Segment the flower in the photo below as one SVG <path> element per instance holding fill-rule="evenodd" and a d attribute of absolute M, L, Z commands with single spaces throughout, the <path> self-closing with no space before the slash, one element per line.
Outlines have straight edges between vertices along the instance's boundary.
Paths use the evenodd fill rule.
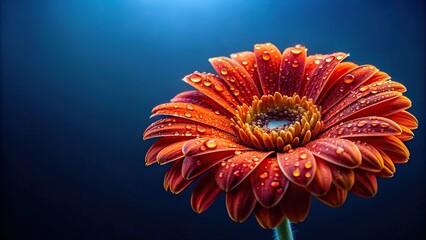
<path fill-rule="evenodd" d="M 195 72 L 184 77 L 183 81 L 197 89 L 178 94 L 168 103 L 159 105 L 152 110 L 153 116 L 167 116 L 150 125 L 144 132 L 144 139 L 162 137 L 146 152 L 146 165 L 156 162 L 160 164 L 172 163 L 164 178 L 164 187 L 177 194 L 199 178 L 191 198 L 192 209 L 200 213 L 208 209 L 221 192 L 226 191 L 226 207 L 231 218 L 235 221 L 242 222 L 253 212 L 260 225 L 265 228 L 275 228 L 286 217 L 293 222 L 302 222 L 306 217 L 310 207 L 311 195 L 330 206 L 339 207 L 345 202 L 348 192 L 364 197 L 372 197 L 378 192 L 377 177 L 386 178 L 392 177 L 395 172 L 395 164 L 408 162 L 409 152 L 403 142 L 413 138 L 413 129 L 417 128 L 418 123 L 415 117 L 405 110 L 411 106 L 410 100 L 402 94 L 407 90 L 402 84 L 391 80 L 390 76 L 371 65 L 360 65 L 350 62 L 341 62 L 349 55 L 341 52 L 331 54 L 307 56 L 307 49 L 300 45 L 285 49 L 282 54 L 274 45 L 268 43 L 254 45 L 254 52 L 231 53 L 231 58 L 219 57 L 208 59 L 218 74 Z"/>

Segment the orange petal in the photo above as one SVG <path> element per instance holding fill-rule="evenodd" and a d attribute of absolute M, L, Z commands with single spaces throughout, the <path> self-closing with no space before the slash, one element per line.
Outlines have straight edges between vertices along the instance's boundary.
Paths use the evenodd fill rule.
<path fill-rule="evenodd" d="M 331 170 L 333 178 L 333 184 L 337 186 L 339 188 L 343 190 L 347 191 L 351 189 L 354 183 L 355 179 L 354 170 L 350 169 L 332 164 L 329 165 L 329 166 Z"/>
<path fill-rule="evenodd" d="M 307 49 L 303 46 L 297 45 L 298 46 L 288 48 L 283 51 L 281 65 L 279 75 L 278 91 L 283 95 L 291 96 L 295 93 L 299 93 L 301 86 L 304 70 L 305 65 L 306 53 Z"/>
<path fill-rule="evenodd" d="M 315 195 L 322 195 L 326 194 L 329 190 L 332 183 L 332 173 L 330 169 L 330 168 L 326 162 L 319 158 L 315 158 L 316 164 L 317 166 L 313 181 L 305 188 L 310 192 Z"/>
<path fill-rule="evenodd" d="M 161 119 L 153 123 L 145 130 L 144 135 L 144 139 L 148 139 L 158 137 L 207 137 L 213 137 L 227 139 L 233 141 L 238 141 L 234 136 L 227 133 L 216 128 L 212 127 L 186 119 L 178 118 L 164 118 L 166 119 Z"/>
<path fill-rule="evenodd" d="M 173 163 L 166 173 L 164 177 L 164 186 L 165 190 L 170 189 L 172 193 L 177 194 L 184 190 L 187 187 L 195 180 L 188 180 L 183 178 L 181 174 L 181 168 L 183 160 L 184 159 L 179 159 Z"/>
<path fill-rule="evenodd" d="M 232 123 L 230 119 L 220 113 L 221 112 L 211 110 L 203 107 L 198 106 L 194 104 L 180 103 L 167 103 L 156 106 L 152 111 L 152 116 L 163 115 L 167 115 L 174 116 L 194 121 L 195 122 L 202 123 L 214 127 L 218 128 L 228 133 L 232 133 L 232 129 L 229 125 Z"/>
<path fill-rule="evenodd" d="M 264 44 L 256 44 L 254 47 L 254 51 L 256 58 L 256 62 L 259 75 L 260 81 L 264 95 L 268 94 L 273 95 L 278 89 L 278 85 L 279 73 L 281 61 L 281 54 L 279 49 L 275 46 L 270 43 Z"/>
<path fill-rule="evenodd" d="M 286 153 L 277 153 L 277 159 L 279 166 L 283 172 L 286 177 L 292 182 L 300 186 L 306 187 L 313 179 L 315 174 L 316 168 L 316 162 L 314 157 L 311 152 L 307 148 L 300 147 Z"/>
<path fill-rule="evenodd" d="M 376 178 L 374 174 L 372 173 L 360 170 L 356 170 L 358 171 L 355 171 L 355 183 L 351 190 L 350 191 L 356 195 L 363 197 L 369 198 L 374 196 L 377 192 L 378 190 L 378 186 Z"/>
<path fill-rule="evenodd" d="M 306 218 L 310 208 L 310 204 L 311 200 L 310 196 L 311 194 L 302 187 L 300 187 L 292 183 L 290 183 L 285 195 L 280 203 L 281 206 L 285 214 L 290 221 L 296 223 L 302 222 Z"/>
<path fill-rule="evenodd" d="M 308 56 L 305 61 L 305 65 L 304 74 L 302 81 L 301 87 L 298 95 L 301 96 L 305 96 L 306 94 L 306 89 L 309 84 L 310 84 L 311 80 L 310 76 L 317 66 L 327 55 L 324 55 L 316 54 L 314 55 Z"/>
<path fill-rule="evenodd" d="M 339 79 L 355 68 L 359 66 L 358 65 L 352 62 L 341 62 L 341 63 L 337 65 L 333 72 L 332 72 L 323 89 L 318 99 L 317 103 L 321 103 L 325 97 L 327 97 L 326 93 L 329 91 L 330 87 L 336 83 Z"/>
<path fill-rule="evenodd" d="M 250 184 L 250 181 L 245 181 L 234 189 L 226 193 L 226 205 L 228 213 L 232 220 L 237 222 L 241 222 L 245 221 L 253 210 L 256 204 L 256 199 L 253 194 Z"/>
<path fill-rule="evenodd" d="M 234 188 L 240 184 L 260 163 L 268 156 L 273 152 L 246 151 L 237 151 L 233 157 L 224 161 L 216 167 L 215 172 L 215 179 L 218 184 L 224 191 L 228 191 Z"/>
<path fill-rule="evenodd" d="M 225 151 L 228 152 L 234 152 L 238 150 L 251 150 L 243 145 L 238 144 L 231 140 L 224 139 L 218 138 L 196 138 L 198 139 L 193 139 L 187 142 L 183 147 L 183 153 L 187 156 L 196 156 L 206 154 L 221 152 Z"/>
<path fill-rule="evenodd" d="M 340 114 L 335 115 L 327 120 L 324 120 L 325 128 L 326 129 L 330 127 L 339 122 L 357 118 L 365 116 L 382 116 L 404 110 L 411 106 L 411 101 L 407 97 L 403 96 L 398 92 L 383 92 L 360 100 L 350 105 L 346 108 L 342 110 Z"/>
<path fill-rule="evenodd" d="M 414 137 L 414 133 L 408 128 L 404 126 L 400 126 L 402 130 L 402 133 L 400 135 L 396 135 L 396 137 L 402 141 L 406 141 L 410 140 Z"/>
<path fill-rule="evenodd" d="M 365 82 L 365 85 L 373 83 L 379 83 L 385 81 L 391 80 L 391 77 L 386 73 L 381 71 L 377 71 L 376 74 Z"/>
<path fill-rule="evenodd" d="M 360 169 L 371 172 L 380 172 L 382 169 L 384 164 L 383 159 L 379 151 L 371 145 L 364 142 L 359 141 L 355 142 L 355 143 L 360 151 L 362 156 L 362 163 L 359 167 Z"/>
<path fill-rule="evenodd" d="M 363 117 L 347 121 L 331 128 L 319 137 L 338 138 L 363 137 L 378 136 L 397 135 L 402 133 L 402 129 L 398 124 L 391 120 L 383 117 L 370 116 L 368 117 Z"/>
<path fill-rule="evenodd" d="M 222 98 L 220 97 L 222 96 L 217 96 L 213 99 L 210 98 L 205 95 L 201 92 L 197 90 L 190 90 L 192 91 L 187 91 L 180 93 L 170 100 L 170 102 L 175 103 L 175 102 L 188 103 L 192 103 L 204 108 L 211 109 L 217 109 L 221 115 L 222 114 L 223 114 L 229 117 L 232 117 L 235 113 L 236 106 L 228 106 L 230 105 L 224 103 Z M 212 76 L 216 78 L 213 74 Z M 228 100 L 231 101 L 233 100 Z"/>
<path fill-rule="evenodd" d="M 321 138 L 308 143 L 305 147 L 311 151 L 315 156 L 322 159 L 334 164 L 348 168 L 354 168 L 358 167 L 361 163 L 361 154 L 355 144 L 350 141 L 345 139 L 325 138 Z"/>
<path fill-rule="evenodd" d="M 146 154 L 145 161 L 147 166 L 157 162 L 157 154 L 165 147 L 169 145 L 172 143 L 183 141 L 184 142 L 190 139 L 187 137 L 168 137 L 166 138 L 162 138 L 156 141 L 148 150 Z"/>
<path fill-rule="evenodd" d="M 212 65 L 221 77 L 226 83 L 229 87 L 233 96 L 238 99 L 242 103 L 248 105 L 252 104 L 253 96 L 261 96 L 253 80 L 247 71 L 243 68 L 236 62 L 229 58 L 223 57 L 217 57 L 215 58 L 210 58 L 209 60 Z"/>
<path fill-rule="evenodd" d="M 263 206 L 269 208 L 275 206 L 282 198 L 288 186 L 288 179 L 284 176 L 279 167 L 277 161 L 276 157 L 268 157 L 261 162 L 251 175 L 251 182 L 253 189 L 254 194 L 258 202 Z"/>
<path fill-rule="evenodd" d="M 382 99 L 380 97 L 389 92 L 401 92 L 405 91 L 405 87 L 400 83 L 388 80 L 390 81 L 377 82 L 359 87 L 356 91 L 350 91 L 352 92 L 339 102 L 338 102 L 327 110 L 328 111 L 323 111 L 323 118 L 326 122 L 329 119 L 338 115 L 341 117 L 343 116 L 343 111 L 349 106 L 358 103 L 360 104 L 359 108 L 364 105 L 381 103 L 384 100 L 389 100 L 390 97 L 393 98 L 395 94 Z M 383 94 L 378 97 L 376 96 L 380 93 Z M 403 94 L 396 94 L 397 96 L 401 96 Z M 369 114 L 372 115 L 379 116 L 376 114 Z M 355 107 L 355 110 L 360 110 Z"/>
<path fill-rule="evenodd" d="M 383 159 L 384 163 L 383 169 L 378 173 L 376 174 L 378 177 L 387 178 L 393 177 L 394 173 L 396 172 L 396 168 L 394 164 L 390 158 L 386 153 L 379 149 L 377 149 L 380 153 Z"/>
<path fill-rule="evenodd" d="M 414 116 L 410 113 L 406 111 L 399 111 L 401 112 L 394 113 L 390 115 L 387 115 L 386 118 L 388 118 L 401 125 L 406 127 L 411 130 L 416 129 L 418 126 L 418 121 L 415 116 Z"/>
<path fill-rule="evenodd" d="M 262 227 L 266 229 L 271 229 L 276 227 L 284 220 L 285 216 L 284 212 L 283 211 L 279 205 L 277 205 L 271 208 L 267 208 L 260 206 L 262 205 L 257 204 L 254 210 L 255 216 L 258 222 L 261 226 Z"/>
<path fill-rule="evenodd" d="M 312 98 L 314 102 L 316 102 L 328 79 L 331 73 L 335 68 L 347 55 L 347 54 L 339 52 L 340 53 L 334 53 L 325 57 L 326 58 L 322 59 L 315 69 L 312 72 L 309 77 L 310 81 L 306 87 L 306 95 L 308 98 Z"/>
<path fill-rule="evenodd" d="M 410 154 L 408 149 L 401 140 L 394 136 L 385 136 L 387 137 L 367 138 L 361 139 L 372 145 L 377 149 L 381 150 L 386 153 L 392 161 L 392 162 L 397 163 L 405 163 L 408 161 Z"/>
<path fill-rule="evenodd" d="M 242 66 L 243 66 L 245 70 L 249 73 L 258 90 L 261 96 L 262 94 L 263 96 L 262 88 L 260 82 L 258 73 L 257 68 L 255 55 L 254 53 L 249 51 L 244 51 L 246 52 L 234 53 L 236 54 L 231 54 L 231 58 Z"/>
<path fill-rule="evenodd" d="M 364 66 L 359 66 L 344 75 L 333 84 L 330 88 L 324 95 L 325 96 L 324 101 L 320 104 L 323 108 L 323 112 L 325 112 L 335 104 L 339 102 L 347 96 L 352 91 L 357 88 L 364 83 L 375 74 L 378 70 L 377 68 L 371 65 L 362 65 Z"/>
<path fill-rule="evenodd" d="M 316 196 L 318 199 L 326 204 L 331 207 L 339 207 L 343 205 L 346 200 L 347 196 L 347 191 L 343 190 L 344 189 L 339 188 L 333 184 L 332 185 L 328 193 L 322 196 Z"/>
<path fill-rule="evenodd" d="M 233 156 L 235 152 L 226 151 L 221 152 L 217 152 L 196 156 L 189 156 L 185 157 L 182 167 L 182 176 L 187 179 L 191 179 L 196 177 L 202 174 L 220 162 L 225 160 Z"/>
<path fill-rule="evenodd" d="M 211 173 L 207 173 L 200 179 L 191 196 L 191 205 L 194 211 L 198 213 L 201 213 L 208 209 L 211 205 L 216 199 L 222 191 L 217 185 Z"/>
<path fill-rule="evenodd" d="M 157 156 L 157 162 L 162 165 L 179 159 L 183 158 L 184 155 L 182 151 L 182 146 L 187 142 L 185 141 L 181 141 L 177 142 L 172 142 L 168 145 L 166 146 L 160 151 L 159 152 Z"/>

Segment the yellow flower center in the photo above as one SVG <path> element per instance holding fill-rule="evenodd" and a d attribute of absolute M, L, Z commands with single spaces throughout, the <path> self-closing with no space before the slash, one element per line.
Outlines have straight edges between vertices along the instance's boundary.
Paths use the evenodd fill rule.
<path fill-rule="evenodd" d="M 261 150 L 275 151 L 280 152 L 286 152 L 290 150 L 304 145 L 317 136 L 321 131 L 323 127 L 320 110 L 313 102 L 312 100 L 305 97 L 300 98 L 296 93 L 292 97 L 284 96 L 277 92 L 273 95 L 265 95 L 260 98 L 255 97 L 250 108 L 245 104 L 238 107 L 237 113 L 233 120 L 236 134 L 239 136 L 240 140 L 248 146 Z"/>

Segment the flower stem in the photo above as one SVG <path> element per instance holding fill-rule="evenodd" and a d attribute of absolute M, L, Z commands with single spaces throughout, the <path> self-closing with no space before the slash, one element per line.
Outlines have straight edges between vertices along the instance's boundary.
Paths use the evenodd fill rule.
<path fill-rule="evenodd" d="M 293 233 L 291 228 L 291 224 L 287 217 L 280 223 L 280 225 L 275 228 L 274 229 L 275 240 L 293 240 Z"/>

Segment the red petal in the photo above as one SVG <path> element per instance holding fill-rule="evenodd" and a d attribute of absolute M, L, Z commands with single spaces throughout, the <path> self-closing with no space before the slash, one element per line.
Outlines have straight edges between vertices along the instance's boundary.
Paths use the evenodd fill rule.
<path fill-rule="evenodd" d="M 387 154 L 394 163 L 405 163 L 407 162 L 410 155 L 408 148 L 405 146 L 403 142 L 394 136 L 386 136 L 388 137 L 367 138 L 361 139 L 372 145 L 377 149 L 381 150 Z"/>
<path fill-rule="evenodd" d="M 152 164 L 153 163 L 157 162 L 157 154 L 165 147 L 169 145 L 174 142 L 185 141 L 189 140 L 189 138 L 175 137 L 169 137 L 165 138 L 162 138 L 156 141 L 148 150 L 146 154 L 145 161 L 147 166 Z"/>
<path fill-rule="evenodd" d="M 368 117 L 363 117 L 348 121 L 341 124 L 335 126 L 331 128 L 321 135 L 320 137 L 337 138 L 362 137 L 379 136 L 396 135 L 401 134 L 402 130 L 398 124 L 391 120 L 383 117 L 370 116 Z"/>
<path fill-rule="evenodd" d="M 211 110 L 203 107 L 198 106 L 194 104 L 182 103 L 166 103 L 157 106 L 152 110 L 153 116 L 162 115 L 168 115 L 175 116 L 186 119 L 205 124 L 214 127 L 218 128 L 226 132 L 232 133 L 232 128 L 230 127 L 231 121 L 227 117 L 220 114 L 220 112 Z"/>
<path fill-rule="evenodd" d="M 332 164 L 329 165 L 329 166 L 331 170 L 333 178 L 333 184 L 335 185 L 341 189 L 347 191 L 351 189 L 354 183 L 355 179 L 354 170 L 343 167 L 340 167 L 336 165 Z"/>
<path fill-rule="evenodd" d="M 166 146 L 159 152 L 157 156 L 157 160 L 159 164 L 165 164 L 170 162 L 175 161 L 181 158 L 183 158 L 184 155 L 182 151 L 182 146 L 187 142 L 185 141 L 182 141 L 178 142 L 172 142 L 167 146 Z"/>
<path fill-rule="evenodd" d="M 317 55 L 312 55 L 307 57 L 305 61 L 305 65 L 304 74 L 301 87 L 298 95 L 301 96 L 306 96 L 306 90 L 308 85 L 310 84 L 311 80 L 310 76 L 311 74 L 316 68 L 319 63 L 321 63 L 322 59 L 328 55 L 324 55 L 316 54 Z"/>
<path fill-rule="evenodd" d="M 307 49 L 302 46 L 298 45 L 295 47 L 286 48 L 282 55 L 281 68 L 280 66 L 278 91 L 283 95 L 291 96 L 295 93 L 299 93 L 301 86 L 304 70 L 305 65 L 306 53 Z"/>
<path fill-rule="evenodd" d="M 361 170 L 357 170 L 356 172 L 355 170 L 355 183 L 351 190 L 351 192 L 359 196 L 368 198 L 372 197 L 377 193 L 378 187 L 377 181 L 375 175 L 372 173 L 366 172 Z"/>
<path fill-rule="evenodd" d="M 326 114 L 324 117 L 325 130 L 330 127 L 339 122 L 345 121 L 365 116 L 382 116 L 390 114 L 407 109 L 411 106 L 411 102 L 409 99 L 398 92 L 390 91 L 392 92 L 385 92 L 376 94 L 359 100 L 360 101 L 355 102 L 348 106 L 340 112 L 340 114 L 330 117 Z"/>
<path fill-rule="evenodd" d="M 288 186 L 288 179 L 284 176 L 279 167 L 277 161 L 276 157 L 268 157 L 261 162 L 251 175 L 251 182 L 253 189 L 254 194 L 258 202 L 263 206 L 269 208 L 276 205 L 282 198 Z"/>
<path fill-rule="evenodd" d="M 323 95 L 325 96 L 324 100 L 321 104 L 324 113 L 325 112 L 334 105 L 339 102 L 347 96 L 352 91 L 357 88 L 364 83 L 375 74 L 379 70 L 375 67 L 370 65 L 363 65 L 351 70 L 351 71 L 344 75 L 332 85 L 328 91 Z"/>
<path fill-rule="evenodd" d="M 221 152 L 215 152 L 207 154 L 195 156 L 189 156 L 185 157 L 182 167 L 182 176 L 187 179 L 191 179 L 196 177 L 200 175 L 208 170 L 220 162 L 226 160 L 234 155 L 234 151 L 223 151 Z"/>
<path fill-rule="evenodd" d="M 394 164 L 388 155 L 382 151 L 383 150 L 378 149 L 383 159 L 384 163 L 383 169 L 378 173 L 376 175 L 380 177 L 387 178 L 393 177 L 394 173 L 396 172 L 396 168 Z"/>
<path fill-rule="evenodd" d="M 329 191 L 326 195 L 320 196 L 316 196 L 317 198 L 329 206 L 334 207 L 339 207 L 343 205 L 346 200 L 347 196 L 347 191 L 344 190 L 339 188 L 334 185 L 332 185 Z"/>
<path fill-rule="evenodd" d="M 245 68 L 245 70 L 249 73 L 253 80 L 260 94 L 263 95 L 262 88 L 260 82 L 258 73 L 257 68 L 255 55 L 253 52 L 247 51 L 246 52 L 242 52 L 234 54 L 231 54 L 231 58 Z"/>
<path fill-rule="evenodd" d="M 327 81 L 318 99 L 317 103 L 321 103 L 325 97 L 327 97 L 326 93 L 330 90 L 331 86 L 335 84 L 339 79 L 355 68 L 359 66 L 358 65 L 352 62 L 340 62 L 342 63 L 338 64 Z"/>
<path fill-rule="evenodd" d="M 333 106 L 326 112 L 323 111 L 323 118 L 326 122 L 329 119 L 338 115 L 341 117 L 343 116 L 342 110 L 343 111 L 349 106 L 358 103 L 361 105 L 359 107 L 374 103 L 375 104 L 379 103 L 383 100 L 387 100 L 391 96 L 381 99 L 381 95 L 391 92 L 402 92 L 407 89 L 401 84 L 397 82 L 391 81 L 384 81 L 382 82 L 377 82 L 366 85 L 360 87 L 355 91 L 351 91 L 349 95 L 345 98 L 338 102 Z M 381 93 L 380 98 L 376 98 L 379 93 Z M 355 110 L 360 110 L 355 107 Z M 379 116 L 373 113 L 372 115 Z M 395 94 L 399 96 L 402 94 Z"/>
<path fill-rule="evenodd" d="M 183 160 L 184 159 L 179 159 L 173 163 L 166 173 L 164 177 L 164 186 L 165 190 L 170 189 L 172 193 L 177 194 L 184 190 L 187 186 L 188 186 L 195 180 L 188 180 L 183 178 L 181 174 L 181 168 Z"/>
<path fill-rule="evenodd" d="M 187 119 L 177 118 L 164 118 L 166 119 L 161 119 L 153 123 L 145 130 L 144 135 L 144 139 L 148 139 L 158 137 L 214 137 L 226 139 L 233 141 L 238 141 L 235 137 L 225 132 L 201 123 L 197 123 L 193 121 Z"/>
<path fill-rule="evenodd" d="M 264 44 L 256 44 L 254 47 L 254 51 L 256 58 L 257 67 L 259 75 L 260 81 L 264 95 L 268 94 L 273 95 L 278 89 L 278 85 L 277 85 L 279 77 L 279 73 L 281 61 L 281 54 L 279 49 L 275 46 L 269 43 Z"/>
<path fill-rule="evenodd" d="M 182 103 L 190 103 L 209 109 L 218 109 L 220 113 L 222 113 L 229 117 L 231 117 L 235 114 L 235 110 L 234 107 L 229 108 L 229 106 L 223 104 L 219 104 L 217 97 L 216 99 L 212 99 L 208 97 L 201 92 L 197 90 L 192 90 L 190 91 L 186 91 L 178 94 L 170 100 L 170 102 L 175 103 L 179 102 Z"/>
<path fill-rule="evenodd" d="M 218 184 L 224 191 L 228 191 L 234 188 L 240 184 L 260 163 L 268 156 L 273 152 L 246 151 L 245 152 L 237 151 L 235 156 L 222 162 L 221 164 L 216 167 L 215 172 L 215 179 Z"/>
<path fill-rule="evenodd" d="M 261 226 L 262 227 L 266 229 L 271 229 L 276 227 L 284 220 L 285 216 L 284 212 L 283 211 L 280 206 L 280 205 L 275 206 L 271 208 L 265 208 L 258 204 L 255 208 L 254 210 L 255 216 L 258 222 Z"/>
<path fill-rule="evenodd" d="M 315 158 L 316 163 L 317 167 L 314 177 L 313 181 L 305 188 L 308 190 L 313 194 L 318 195 L 322 195 L 326 194 L 329 190 L 332 183 L 332 173 L 330 169 L 330 168 L 326 162 L 319 158 Z"/>
<path fill-rule="evenodd" d="M 388 118 L 401 125 L 406 127 L 411 130 L 416 129 L 418 126 L 418 121 L 415 116 L 414 116 L 410 113 L 406 111 L 403 111 L 388 115 L 385 117 Z"/>
<path fill-rule="evenodd" d="M 362 157 L 362 164 L 358 167 L 361 169 L 366 171 L 375 172 L 380 172 L 382 169 L 384 164 L 383 159 L 379 151 L 369 144 L 362 142 L 358 141 L 354 144 L 356 144 L 361 153 Z"/>
<path fill-rule="evenodd" d="M 316 168 L 316 162 L 314 157 L 310 151 L 306 148 L 300 147 L 286 153 L 277 153 L 277 158 L 279 166 L 283 172 L 286 177 L 292 182 L 300 186 L 306 187 L 313 179 L 315 174 Z"/>
<path fill-rule="evenodd" d="M 310 81 L 306 88 L 306 95 L 308 98 L 312 98 L 314 102 L 316 102 L 328 79 L 331 73 L 335 68 L 348 54 L 342 53 L 335 53 L 325 57 L 312 72 L 309 77 Z"/>
<path fill-rule="evenodd" d="M 305 147 L 309 149 L 315 156 L 337 165 L 349 168 L 354 168 L 358 167 L 361 163 L 361 154 L 355 144 L 350 141 L 345 139 L 325 138 L 321 138 L 308 143 Z"/>
<path fill-rule="evenodd" d="M 241 103 L 245 103 L 247 105 L 251 105 L 254 96 L 261 96 L 253 80 L 247 71 L 243 68 L 236 62 L 231 59 L 224 57 L 217 57 L 215 58 L 210 58 L 209 60 L 212 65 L 215 69 L 225 81 L 228 86 L 229 86 L 232 93 Z"/>
<path fill-rule="evenodd" d="M 238 144 L 231 140 L 224 139 L 218 138 L 196 138 L 198 139 L 193 139 L 187 142 L 183 147 L 183 153 L 187 156 L 194 156 L 213 153 L 226 151 L 229 152 L 233 152 L 239 150 L 251 150 L 243 145 Z"/>
<path fill-rule="evenodd" d="M 222 191 L 217 185 L 212 174 L 209 173 L 205 175 L 200 179 L 191 196 L 191 205 L 194 211 L 198 212 L 196 213 L 201 213 L 208 209 Z"/>
<path fill-rule="evenodd" d="M 311 203 L 310 193 L 303 188 L 296 185 L 292 183 L 290 183 L 285 195 L 280 203 L 281 206 L 285 214 L 290 221 L 294 223 L 302 222 L 306 218 L 310 208 L 310 201 Z"/>
<path fill-rule="evenodd" d="M 256 204 L 256 199 L 253 194 L 250 185 L 250 181 L 245 181 L 234 189 L 226 193 L 226 205 L 228 213 L 232 220 L 237 222 L 241 222 L 245 221 L 253 210 Z"/>

